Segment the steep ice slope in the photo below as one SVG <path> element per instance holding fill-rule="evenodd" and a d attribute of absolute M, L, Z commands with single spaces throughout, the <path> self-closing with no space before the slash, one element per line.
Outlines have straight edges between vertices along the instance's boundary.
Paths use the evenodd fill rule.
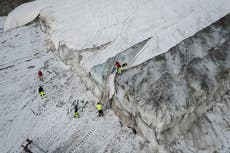
<path fill-rule="evenodd" d="M 33 139 L 34 143 L 30 148 L 34 153 L 41 153 L 44 151 L 50 153 L 67 153 L 84 152 L 89 153 L 93 152 L 97 153 L 116 152 L 146 152 L 143 144 L 143 140 L 138 136 L 133 134 L 132 130 L 121 126 L 117 117 L 110 111 L 105 111 L 105 118 L 97 118 L 97 113 L 95 107 L 97 100 L 85 87 L 82 82 L 72 70 L 72 68 L 63 64 L 52 52 L 49 47 L 49 37 L 42 32 L 37 22 L 33 24 L 3 33 L 3 24 L 6 18 L 0 17 L 0 109 L 0 153 L 21 153 L 22 149 L 21 145 L 24 143 L 26 138 Z M 73 118 L 73 109 L 75 101 L 79 101 L 79 107 L 80 119 Z M 45 91 L 46 91 L 48 98 L 41 100 L 38 94 L 38 89 L 39 85 L 43 85 Z M 37 72 L 40 68 L 44 73 L 44 82 L 39 82 L 37 76 Z M 35 146 L 38 145 L 41 149 Z"/>
<path fill-rule="evenodd" d="M 217 20 L 230 12 L 230 0 L 176 0 L 177 1 L 165 0 L 161 1 L 157 0 L 97 0 L 98 1 L 90 0 L 68 0 L 68 3 L 61 0 L 39 0 L 21 6 L 8 15 L 5 26 L 5 30 L 25 24 L 29 22 L 40 14 L 40 18 L 42 18 L 49 28 L 52 40 L 57 49 L 60 42 L 65 43 L 68 48 L 75 49 L 82 57 L 80 64 L 88 73 L 93 66 L 103 63 L 108 59 L 138 43 L 151 37 L 151 39 L 146 45 L 135 57 L 128 65 L 135 66 L 161 53 L 165 52 L 176 44 Z M 96 51 L 93 49 L 99 49 Z"/>
<path fill-rule="evenodd" d="M 230 83 L 230 14 L 223 18 L 214 24 L 197 33 L 193 36 L 183 41 L 171 49 L 166 53 L 158 56 L 136 67 L 126 71 L 115 77 L 115 95 L 113 98 L 113 108 L 118 116 L 127 124 L 136 128 L 150 141 L 155 145 L 164 146 L 167 152 L 194 153 L 209 153 L 213 152 L 226 153 L 230 152 L 230 98 L 229 100 Z"/>

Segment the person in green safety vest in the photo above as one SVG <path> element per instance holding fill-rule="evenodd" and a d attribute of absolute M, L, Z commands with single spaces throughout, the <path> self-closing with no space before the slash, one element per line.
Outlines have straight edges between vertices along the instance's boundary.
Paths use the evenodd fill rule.
<path fill-rule="evenodd" d="M 118 67 L 120 68 L 117 68 L 117 73 L 120 74 L 122 73 L 122 67 Z"/>
<path fill-rule="evenodd" d="M 104 115 L 103 112 L 103 108 L 102 104 L 98 102 L 96 106 L 97 109 L 99 114 L 99 117 Z"/>
<path fill-rule="evenodd" d="M 75 106 L 75 111 L 74 116 L 75 118 L 79 118 L 78 108 L 78 104 L 76 105 Z"/>
<path fill-rule="evenodd" d="M 41 97 L 41 99 L 46 98 L 47 98 L 45 94 L 45 92 L 43 88 L 42 87 L 41 85 L 38 90 L 39 90 L 39 93 Z"/>

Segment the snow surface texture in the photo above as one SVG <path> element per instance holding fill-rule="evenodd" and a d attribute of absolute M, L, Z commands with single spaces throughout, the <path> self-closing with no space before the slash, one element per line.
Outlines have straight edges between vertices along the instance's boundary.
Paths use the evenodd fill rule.
<path fill-rule="evenodd" d="M 81 53 L 82 57 L 81 61 L 81 65 L 85 70 L 89 72 L 91 68 L 106 61 L 107 59 L 144 40 L 151 37 L 149 41 L 139 53 L 128 63 L 129 67 L 137 65 L 149 59 L 166 51 L 181 41 L 214 22 L 225 15 L 230 12 L 230 0 L 175 0 L 177 1 L 165 0 L 161 1 L 157 0 L 97 0 L 99 1 L 91 0 L 68 0 L 68 2 L 61 0 L 37 0 L 37 1 L 22 5 L 9 14 L 5 26 L 6 30 L 20 26 L 30 22 L 39 15 L 47 23 L 54 45 L 58 48 L 60 42 L 65 43 L 68 48 L 72 48 L 78 51 L 86 51 Z M 94 48 L 99 47 L 98 51 L 88 51 L 86 49 Z"/>
<path fill-rule="evenodd" d="M 183 41 L 165 53 L 154 58 L 134 68 L 130 69 L 115 77 L 115 94 L 113 100 L 113 109 L 118 116 L 124 121 L 131 126 L 137 127 L 150 142 L 155 145 L 153 152 L 164 150 L 163 152 L 180 153 L 230 153 L 230 57 L 230 15 L 228 15 L 214 24 L 195 34 L 194 36 Z M 160 147 L 155 147 L 160 144 Z"/>
<path fill-rule="evenodd" d="M 58 153 L 103 153 L 112 152 L 116 153 L 133 152 L 146 152 L 142 139 L 138 136 L 133 134 L 132 130 L 126 127 L 122 127 L 117 117 L 110 111 L 105 111 L 105 117 L 101 118 L 97 118 L 97 112 L 95 108 L 95 104 L 97 100 L 85 87 L 82 82 L 73 71 L 71 67 L 65 65 L 58 59 L 54 55 L 50 50 L 49 45 L 49 37 L 43 33 L 37 23 L 3 33 L 3 28 L 1 28 L 6 18 L 0 17 L 0 81 L 0 145 L 0 153 L 21 153 L 22 149 L 21 145 L 25 143 L 26 138 L 31 138 L 34 142 L 29 148 L 35 153 L 53 152 Z M 38 91 L 39 84 L 43 86 L 48 98 L 41 100 Z M 79 119 L 73 118 L 74 106 L 78 101 L 80 117 Z M 44 74 L 44 82 L 38 81 L 37 74 L 38 70 L 42 70 Z"/>

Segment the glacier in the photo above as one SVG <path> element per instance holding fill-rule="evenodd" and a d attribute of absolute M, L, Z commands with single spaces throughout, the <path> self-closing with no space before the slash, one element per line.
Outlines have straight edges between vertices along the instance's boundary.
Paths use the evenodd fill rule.
<path fill-rule="evenodd" d="M 145 138 L 149 148 L 141 151 L 148 152 L 200 152 L 229 152 L 229 111 L 228 84 L 229 65 L 228 61 L 229 31 L 229 23 L 230 1 L 224 0 L 196 0 L 192 1 L 186 0 L 178 0 L 174 1 L 166 0 L 161 1 L 151 0 L 131 1 L 113 0 L 109 1 L 103 0 L 96 1 L 70 0 L 66 3 L 60 0 L 38 0 L 20 6 L 10 13 L 5 22 L 4 31 L 8 32 L 15 28 L 31 23 L 34 19 L 38 20 L 43 31 L 49 34 L 49 45 L 54 55 L 79 76 L 81 80 L 92 93 L 103 103 L 106 108 L 111 108 L 120 119 L 120 123 L 124 124 L 136 131 Z M 127 64 L 121 75 L 116 74 L 114 64 L 116 60 Z"/>

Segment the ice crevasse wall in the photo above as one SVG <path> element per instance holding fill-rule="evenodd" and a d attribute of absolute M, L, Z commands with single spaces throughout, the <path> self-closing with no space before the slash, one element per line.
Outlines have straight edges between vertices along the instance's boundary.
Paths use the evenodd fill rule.
<path fill-rule="evenodd" d="M 230 1 L 224 0 L 193 0 L 162 1 L 130 0 L 117 0 L 111 1 L 101 0 L 97 1 L 69 0 L 68 3 L 60 0 L 38 0 L 20 6 L 9 14 L 5 26 L 5 31 L 27 24 L 39 16 L 42 28 L 50 34 L 52 42 L 57 50 L 53 52 L 65 63 L 73 66 L 86 85 L 97 97 L 103 101 L 106 107 L 112 107 L 116 114 L 129 126 L 136 129 L 152 144 L 152 152 L 228 152 L 230 135 L 229 130 L 229 103 L 228 99 L 229 93 L 229 42 L 230 22 L 229 15 L 224 16 L 230 12 Z M 115 73 L 114 64 L 116 60 L 129 64 L 120 76 Z"/>

